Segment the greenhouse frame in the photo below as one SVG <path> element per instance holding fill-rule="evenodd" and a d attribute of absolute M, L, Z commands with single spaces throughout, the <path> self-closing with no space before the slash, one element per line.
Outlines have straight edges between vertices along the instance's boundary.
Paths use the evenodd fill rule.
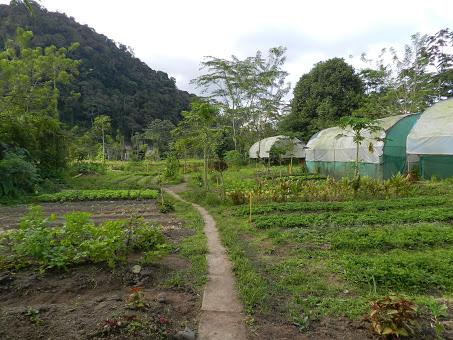
<path fill-rule="evenodd" d="M 359 146 L 359 169 L 360 175 L 372 177 L 378 179 L 387 179 L 398 173 L 405 173 L 407 169 L 406 140 L 409 133 L 418 119 L 419 114 L 410 114 L 408 115 L 400 115 L 379 119 L 375 121 L 382 129 L 378 131 L 372 132 L 366 130 L 361 133 L 365 138 Z M 356 145 L 353 140 L 353 130 L 333 127 L 321 131 L 314 135 L 306 145 L 306 165 L 309 172 L 338 178 L 345 177 L 352 177 L 354 173 L 356 157 Z"/>
<path fill-rule="evenodd" d="M 419 173 L 422 178 L 429 179 L 433 177 L 442 178 L 453 177 L 453 98 L 438 102 L 423 112 L 407 138 L 407 151 L 409 159 L 409 168 L 412 170 L 418 169 Z"/>
<path fill-rule="evenodd" d="M 277 144 L 291 143 L 293 144 L 293 148 L 282 156 L 282 158 L 287 159 L 293 158 L 300 159 L 305 158 L 305 144 L 297 138 L 292 138 L 284 135 L 276 136 L 265 138 L 255 143 L 250 147 L 249 152 L 249 158 L 254 159 L 268 159 L 271 151 L 272 147 L 279 145 Z"/>

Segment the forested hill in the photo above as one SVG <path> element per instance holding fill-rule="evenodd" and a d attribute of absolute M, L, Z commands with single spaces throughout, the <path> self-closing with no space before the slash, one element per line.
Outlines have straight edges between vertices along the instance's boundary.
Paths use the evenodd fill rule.
<path fill-rule="evenodd" d="M 94 116 L 104 114 L 111 116 L 114 129 L 118 128 L 127 136 L 131 136 L 134 132 L 139 131 L 155 118 L 166 119 L 175 122 L 179 120 L 181 111 L 188 108 L 190 93 L 176 89 L 175 80 L 163 72 L 153 70 L 133 55 L 126 46 L 117 43 L 87 26 L 79 24 L 72 18 L 60 13 L 50 12 L 35 3 L 32 17 L 22 5 L 0 5 L 0 48 L 7 38 L 13 38 L 17 27 L 20 26 L 32 31 L 34 35 L 32 42 L 32 46 L 42 46 L 55 45 L 59 47 L 68 47 L 74 42 L 80 43 L 80 47 L 68 54 L 71 58 L 81 60 L 80 74 L 70 88 L 62 88 L 59 105 L 59 109 L 62 120 L 69 123 L 89 127 Z M 81 93 L 80 97 L 68 96 L 72 92 Z"/>

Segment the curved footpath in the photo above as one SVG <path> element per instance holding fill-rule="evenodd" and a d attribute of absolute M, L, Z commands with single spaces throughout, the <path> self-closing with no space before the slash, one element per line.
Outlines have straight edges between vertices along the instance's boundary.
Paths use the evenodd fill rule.
<path fill-rule="evenodd" d="M 208 265 L 208 280 L 203 293 L 200 321 L 198 332 L 200 340 L 246 340 L 246 330 L 242 310 L 242 306 L 235 291 L 235 281 L 232 269 L 231 263 L 227 257 L 225 249 L 221 243 L 216 224 L 213 218 L 206 209 L 196 204 L 185 201 L 177 194 L 185 190 L 185 185 L 179 185 L 171 187 L 165 188 L 166 192 L 175 198 L 186 203 L 190 203 L 202 215 L 204 222 L 204 231 L 207 237 L 208 249 L 207 259 Z"/>

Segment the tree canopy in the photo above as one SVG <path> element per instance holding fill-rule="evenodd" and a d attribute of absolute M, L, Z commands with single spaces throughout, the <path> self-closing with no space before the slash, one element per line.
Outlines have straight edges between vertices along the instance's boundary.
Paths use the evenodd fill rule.
<path fill-rule="evenodd" d="M 6 158 L 7 154 L 13 153 L 23 155 L 38 168 L 42 177 L 48 177 L 64 168 L 67 155 L 67 135 L 59 120 L 57 104 L 60 96 L 59 85 L 68 85 L 77 75 L 79 62 L 66 57 L 72 49 L 76 49 L 78 45 L 72 45 L 69 49 L 52 46 L 33 48 L 29 46 L 33 33 L 18 27 L 15 40 L 8 40 L 4 48 L 0 50 L 0 159 Z"/>
<path fill-rule="evenodd" d="M 349 65 L 341 58 L 334 58 L 316 64 L 309 73 L 305 74 L 300 78 L 295 87 L 293 92 L 294 96 L 291 102 L 291 111 L 282 121 L 280 127 L 284 132 L 288 131 L 295 132 L 297 136 L 305 140 L 309 139 L 314 133 L 322 129 L 337 123 L 341 117 L 350 115 L 353 111 L 359 107 L 360 101 L 363 94 L 363 83 L 359 76 L 355 71 L 353 67 Z"/>

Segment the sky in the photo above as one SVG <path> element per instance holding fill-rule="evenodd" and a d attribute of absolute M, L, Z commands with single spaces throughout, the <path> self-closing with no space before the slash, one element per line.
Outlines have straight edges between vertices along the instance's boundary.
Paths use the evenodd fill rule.
<path fill-rule="evenodd" d="M 179 88 L 194 93 L 200 94 L 189 82 L 200 74 L 199 67 L 204 56 L 227 58 L 233 55 L 243 58 L 254 55 L 257 50 L 265 51 L 272 47 L 281 45 L 287 47 L 287 61 L 284 68 L 289 72 L 288 81 L 294 86 L 302 74 L 309 72 L 315 63 L 334 57 L 342 57 L 354 66 L 359 67 L 359 56 L 364 52 L 371 56 L 376 55 L 381 48 L 392 46 L 402 48 L 410 39 L 411 35 L 418 32 L 432 34 L 445 27 L 453 28 L 453 0 L 382 0 L 378 1 L 332 0 L 305 1 L 301 0 L 231 0 L 227 1 L 203 0 L 41 0 L 40 4 L 51 11 L 63 12 L 114 40 L 132 48 L 136 56 L 145 62 L 153 69 L 163 71 L 174 77 Z M 0 0 L 0 3 L 9 3 L 9 0 Z"/>

